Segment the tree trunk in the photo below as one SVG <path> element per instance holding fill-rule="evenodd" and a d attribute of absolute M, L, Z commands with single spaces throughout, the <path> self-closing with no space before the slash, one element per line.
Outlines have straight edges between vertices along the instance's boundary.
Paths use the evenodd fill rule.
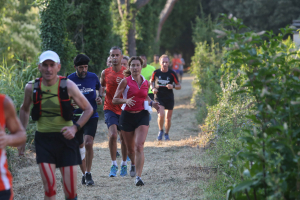
<path fill-rule="evenodd" d="M 160 35 L 163 25 L 168 17 L 172 11 L 175 4 L 178 0 L 167 0 L 166 4 L 165 4 L 164 8 L 161 12 L 159 18 L 159 22 L 157 32 L 156 38 L 156 42 L 158 42 L 160 38 Z"/>
<path fill-rule="evenodd" d="M 131 9 L 130 6 L 130 1 L 128 0 L 117 0 L 118 4 L 118 8 L 120 16 L 121 16 L 122 20 L 126 20 L 130 21 L 131 25 L 128 31 L 127 36 L 127 41 L 124 45 L 124 42 L 123 45 L 127 46 L 127 51 L 129 54 L 129 56 L 135 56 L 136 54 L 136 41 L 135 37 L 136 33 L 135 21 L 136 13 L 139 9 L 147 4 L 150 0 L 136 0 L 134 3 L 136 9 Z M 121 6 L 124 5 L 126 5 L 125 10 L 121 10 L 125 8 Z M 126 14 L 127 18 L 128 19 L 125 19 L 124 14 Z M 130 18 L 127 17 L 131 16 L 130 17 Z"/>
<path fill-rule="evenodd" d="M 131 13 L 132 15 L 132 19 L 130 20 L 131 24 L 127 37 L 128 39 L 128 52 L 130 57 L 132 56 L 136 56 L 136 41 L 135 37 L 136 33 L 135 20 L 136 12 Z"/>

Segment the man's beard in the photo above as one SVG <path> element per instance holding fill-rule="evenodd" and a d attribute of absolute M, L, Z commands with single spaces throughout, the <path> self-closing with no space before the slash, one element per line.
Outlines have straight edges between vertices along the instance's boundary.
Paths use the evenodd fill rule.
<path fill-rule="evenodd" d="M 81 71 L 83 72 L 79 72 L 77 69 L 77 74 L 79 78 L 85 78 L 87 74 L 87 72 Z"/>

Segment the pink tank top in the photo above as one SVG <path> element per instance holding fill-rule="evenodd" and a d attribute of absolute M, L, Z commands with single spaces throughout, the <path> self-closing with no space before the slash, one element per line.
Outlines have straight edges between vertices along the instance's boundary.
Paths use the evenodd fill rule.
<path fill-rule="evenodd" d="M 144 102 L 146 99 L 148 94 L 149 84 L 147 80 L 141 75 L 141 76 L 143 79 L 143 81 L 141 87 L 139 87 L 137 82 L 134 80 L 132 76 L 127 77 L 127 85 L 123 93 L 123 99 L 127 99 L 132 97 L 133 96 L 135 97 L 132 99 L 136 101 L 134 106 L 129 107 L 128 105 L 124 104 L 123 103 L 122 110 L 129 111 L 139 111 L 144 110 Z"/>

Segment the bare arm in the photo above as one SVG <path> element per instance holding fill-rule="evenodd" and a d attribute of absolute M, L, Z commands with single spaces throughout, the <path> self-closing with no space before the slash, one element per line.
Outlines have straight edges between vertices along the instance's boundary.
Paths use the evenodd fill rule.
<path fill-rule="evenodd" d="M 20 108 L 19 114 L 20 120 L 24 128 L 26 129 L 27 126 L 29 121 L 30 110 L 30 106 L 32 103 L 32 93 L 33 89 L 32 85 L 33 83 L 32 81 L 25 85 L 25 91 L 23 103 Z M 26 143 L 26 141 L 25 141 L 18 147 L 18 151 L 19 155 L 24 155 Z"/>
<path fill-rule="evenodd" d="M 83 112 L 81 116 L 77 122 L 82 128 L 89 119 L 93 113 L 93 108 L 85 97 L 80 91 L 77 86 L 74 82 L 68 80 L 67 82 L 67 86 L 70 99 L 71 97 Z"/>
<path fill-rule="evenodd" d="M 127 104 L 129 107 L 134 106 L 136 101 L 132 99 L 135 97 L 134 96 L 128 99 L 126 99 L 120 98 L 121 95 L 125 89 L 127 85 L 127 79 L 122 79 L 118 86 L 118 87 L 115 93 L 114 97 L 112 101 L 113 104 Z"/>
<path fill-rule="evenodd" d="M 4 109 L 6 122 L 6 126 L 10 132 L 12 134 L 6 134 L 3 128 L 0 128 L 0 148 L 4 148 L 7 146 L 11 146 L 16 147 L 26 142 L 26 132 L 16 114 L 16 111 L 12 101 L 7 95 L 4 101 Z"/>
<path fill-rule="evenodd" d="M 103 97 L 106 84 L 105 83 L 105 70 L 103 70 L 100 77 L 100 81 L 101 87 L 100 86 L 99 94 Z"/>
<path fill-rule="evenodd" d="M 30 82 L 25 86 L 25 93 L 23 103 L 21 106 L 19 116 L 20 114 L 20 120 L 24 128 L 26 129 L 27 125 L 28 125 L 30 112 L 30 107 L 32 103 L 32 88 L 33 90 L 32 84 L 34 83 Z"/>

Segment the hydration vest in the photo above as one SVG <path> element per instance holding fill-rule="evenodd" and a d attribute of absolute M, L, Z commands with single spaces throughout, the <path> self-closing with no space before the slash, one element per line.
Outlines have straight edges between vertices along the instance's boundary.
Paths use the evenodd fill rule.
<path fill-rule="evenodd" d="M 41 104 L 42 98 L 42 94 L 47 92 L 42 91 L 41 88 L 42 78 L 38 78 L 35 80 L 33 92 L 33 107 L 31 111 L 31 116 L 33 121 L 38 121 L 40 116 L 41 116 L 42 112 L 44 112 L 48 114 L 52 114 L 51 118 L 52 117 L 60 116 L 62 117 L 67 121 L 68 121 L 72 120 L 73 114 L 73 108 L 71 104 L 71 101 L 68 94 L 67 85 L 67 78 L 65 77 L 59 76 L 58 93 L 59 94 L 52 94 L 53 96 L 48 98 L 51 98 L 57 96 L 59 100 L 61 114 L 59 115 L 56 113 L 54 113 L 42 110 Z"/>

